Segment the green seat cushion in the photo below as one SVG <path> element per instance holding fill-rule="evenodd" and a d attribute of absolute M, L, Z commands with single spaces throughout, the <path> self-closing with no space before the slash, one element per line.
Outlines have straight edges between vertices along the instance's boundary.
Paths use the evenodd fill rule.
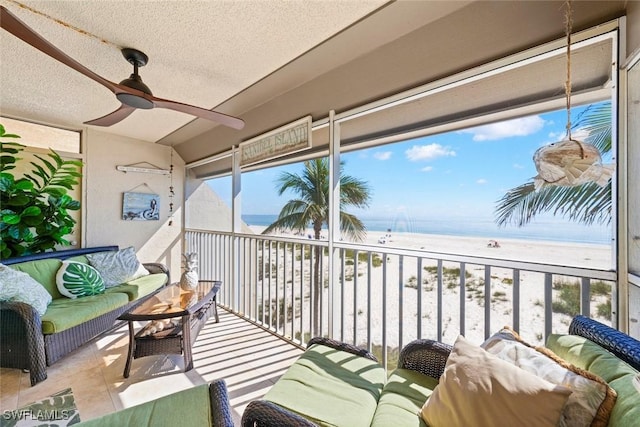
<path fill-rule="evenodd" d="M 202 384 L 158 399 L 112 413 L 90 420 L 75 425 L 79 427 L 143 426 L 166 427 L 184 426 L 203 427 L 212 425 L 212 416 L 211 409 L 208 384 Z"/>
<path fill-rule="evenodd" d="M 583 337 L 572 335 L 551 335 L 547 341 L 547 347 L 567 361 L 591 372 L 603 378 L 618 394 L 615 405 L 609 419 L 609 426 L 629 426 L 634 425 L 640 417 L 640 395 L 633 385 L 632 380 L 639 373 L 635 369 L 595 343 Z"/>
<path fill-rule="evenodd" d="M 66 259 L 69 261 L 73 261 L 82 263 L 87 264 L 89 264 L 88 260 L 86 256 L 87 255 L 79 255 L 72 257 Z"/>
<path fill-rule="evenodd" d="M 137 278 L 126 283 L 109 288 L 106 289 L 105 293 L 124 293 L 128 295 L 129 301 L 133 301 L 150 294 L 164 285 L 167 280 L 167 275 L 163 273 L 156 274 L 151 274 Z"/>
<path fill-rule="evenodd" d="M 24 272 L 28 274 L 43 286 L 51 295 L 53 299 L 64 298 L 57 289 L 56 280 L 56 274 L 62 263 L 57 259 L 45 259 L 43 260 L 38 260 L 25 262 L 11 265 L 10 267 L 16 270 Z"/>
<path fill-rule="evenodd" d="M 130 303 L 127 295 L 123 293 L 104 294 L 74 299 L 64 298 L 53 299 L 46 312 L 42 318 L 42 328 L 43 334 L 50 334 L 57 333 L 78 325 Z"/>
<path fill-rule="evenodd" d="M 341 426 L 350 427 L 369 426 L 386 380 L 385 370 L 376 362 L 350 353 L 334 349 L 330 347 L 316 344 L 308 348 L 267 393 L 265 399 L 300 415 L 322 426 Z"/>
<path fill-rule="evenodd" d="M 427 426 L 418 413 L 434 389 L 438 384 L 438 380 L 412 370 L 398 368 L 392 373 L 383 389 L 371 426 L 379 427 L 396 426 Z"/>

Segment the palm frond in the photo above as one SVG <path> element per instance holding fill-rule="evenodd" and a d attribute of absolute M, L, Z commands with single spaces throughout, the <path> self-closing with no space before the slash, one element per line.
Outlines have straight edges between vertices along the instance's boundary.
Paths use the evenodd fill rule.
<path fill-rule="evenodd" d="M 360 219 L 353 215 L 345 212 L 340 212 L 340 229 L 343 235 L 354 241 L 363 241 L 366 236 L 366 228 Z"/>

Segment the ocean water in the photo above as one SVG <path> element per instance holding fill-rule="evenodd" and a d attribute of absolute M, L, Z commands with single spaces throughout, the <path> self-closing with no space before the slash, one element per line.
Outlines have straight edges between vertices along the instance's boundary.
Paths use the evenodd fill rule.
<path fill-rule="evenodd" d="M 522 227 L 508 226 L 499 228 L 491 219 L 463 218 L 439 219 L 416 219 L 399 216 L 395 218 L 377 218 L 359 217 L 368 231 L 384 232 L 388 230 L 392 232 L 403 232 L 442 235 L 481 237 L 492 239 L 506 238 L 545 241 L 556 241 L 610 245 L 612 239 L 612 227 L 599 225 L 587 226 L 580 224 L 548 220 L 535 222 Z M 250 215 L 242 215 L 243 221 L 249 225 L 262 226 L 268 226 L 277 219 L 277 215 Z"/>

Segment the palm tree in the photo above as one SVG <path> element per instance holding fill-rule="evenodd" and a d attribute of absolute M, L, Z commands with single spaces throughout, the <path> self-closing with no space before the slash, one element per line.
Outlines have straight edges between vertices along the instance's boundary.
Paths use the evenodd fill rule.
<path fill-rule="evenodd" d="M 320 239 L 321 231 L 324 224 L 328 225 L 329 209 L 329 164 L 327 158 L 320 158 L 304 162 L 304 172 L 300 175 L 284 171 L 277 180 L 279 196 L 288 191 L 294 192 L 299 198 L 289 200 L 283 207 L 276 221 L 267 227 L 262 233 L 266 234 L 281 230 L 290 230 L 303 232 L 309 225 L 313 228 L 315 240 Z M 351 206 L 361 208 L 368 206 L 370 198 L 370 190 L 367 183 L 350 176 L 342 174 L 344 163 L 340 163 L 340 229 L 343 235 L 355 241 L 361 241 L 366 235 L 366 229 L 363 223 L 355 216 L 344 211 L 346 207 Z M 314 335 L 318 334 L 319 328 L 321 287 L 320 280 L 320 261 L 323 247 L 315 246 L 314 252 L 313 290 L 314 302 L 314 324 L 312 328 Z"/>
<path fill-rule="evenodd" d="M 511 223 L 521 227 L 529 223 L 538 214 L 549 212 L 586 225 L 596 224 L 610 224 L 612 217 L 612 195 L 611 180 L 606 186 L 602 187 L 592 182 L 577 186 L 546 186 L 536 191 L 532 180 L 508 191 L 498 202 L 495 210 L 496 222 L 500 227 Z M 589 132 L 586 141 L 594 145 L 602 153 L 607 153 L 611 151 L 611 102 L 593 106 L 584 111 L 583 118 L 575 125 Z"/>

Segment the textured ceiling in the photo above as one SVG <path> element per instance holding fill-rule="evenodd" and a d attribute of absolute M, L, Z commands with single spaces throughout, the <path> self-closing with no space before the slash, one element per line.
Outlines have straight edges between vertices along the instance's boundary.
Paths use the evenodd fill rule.
<path fill-rule="evenodd" d="M 140 75 L 156 96 L 212 109 L 387 3 L 387 0 L 327 1 L 276 1 L 254 0 L 210 1 L 22 1 L 27 6 L 108 41 L 103 42 L 21 7 L 13 1 L 0 0 L 1 4 L 29 26 L 67 54 L 106 79 L 116 82 L 127 78 L 133 68 L 121 55 L 118 47 L 132 47 L 143 51 L 150 57 L 149 63 L 140 70 Z M 107 89 L 28 45 L 5 31 L 0 30 L 0 114 L 78 129 L 83 129 L 82 122 L 103 116 L 121 105 Z M 123 121 L 105 130 L 110 133 L 155 142 L 192 121 L 192 116 L 167 110 L 156 109 L 136 112 Z M 232 115 L 239 115 L 243 111 L 222 111 Z"/>

